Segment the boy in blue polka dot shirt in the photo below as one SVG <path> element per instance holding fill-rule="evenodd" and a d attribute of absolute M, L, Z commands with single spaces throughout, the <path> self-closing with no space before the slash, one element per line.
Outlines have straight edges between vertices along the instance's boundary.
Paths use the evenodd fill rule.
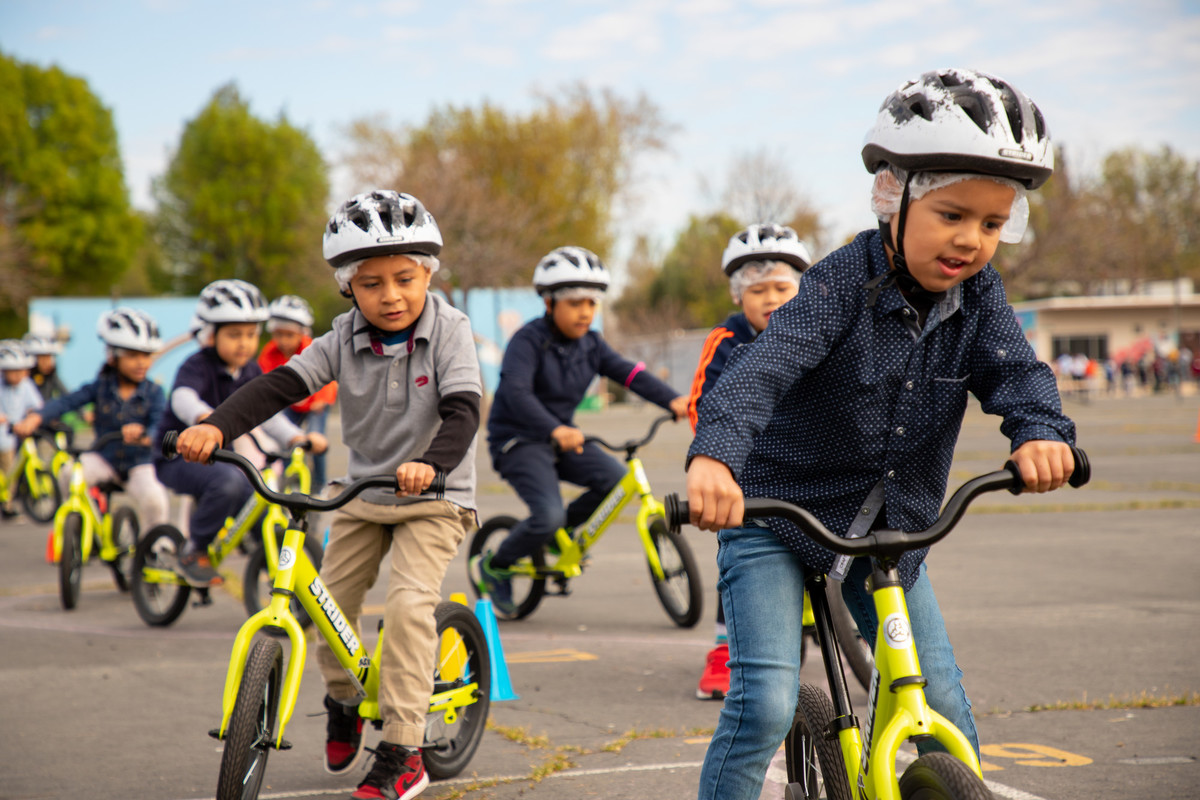
<path fill-rule="evenodd" d="M 986 412 L 1000 416 L 1027 491 L 1046 492 L 1060 487 L 1073 472 L 1074 424 L 1063 414 L 1052 370 L 1037 359 L 1018 325 L 997 272 L 988 263 L 1000 242 L 1019 242 L 1029 213 L 1024 193 L 1043 184 L 1053 170 L 1052 146 L 1040 111 L 1023 93 L 1000 79 L 967 70 L 944 70 L 907 83 L 885 100 L 861 154 L 874 179 L 871 205 L 881 223 L 808 270 L 796 297 L 773 314 L 770 326 L 753 342 L 735 351 L 716 385 L 705 396 L 688 459 L 687 489 L 693 524 L 720 532 L 718 557 L 730 649 L 731 685 L 701 773 L 699 798 L 758 798 L 770 760 L 789 728 L 797 697 L 804 575 L 816 569 L 844 579 L 842 592 L 864 635 L 874 641 L 874 610 L 863 583 L 870 567 L 864 558 L 847 565 L 781 519 L 743 520 L 743 497 L 778 497 L 809 509 L 829 528 L 855 537 L 877 527 L 920 531 L 938 516 L 969 390 Z M 898 563 L 931 705 L 963 731 L 978 752 L 978 737 L 954 655 L 923 562 L 924 550 L 907 553 Z M 921 752 L 938 746 L 922 741 Z"/>

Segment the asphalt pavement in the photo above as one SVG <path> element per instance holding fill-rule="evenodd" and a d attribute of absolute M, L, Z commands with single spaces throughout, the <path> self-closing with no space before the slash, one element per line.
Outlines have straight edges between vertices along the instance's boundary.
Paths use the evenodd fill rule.
<path fill-rule="evenodd" d="M 1031 800 L 1200 797 L 1200 480 L 1199 397 L 1067 399 L 1095 475 L 1088 488 L 1034 496 L 987 495 L 929 558 L 930 570 L 978 718 L 987 779 L 997 797 Z M 222 589 L 209 607 L 190 608 L 168 629 L 149 629 L 97 562 L 86 567 L 80 607 L 68 613 L 59 604 L 55 569 L 44 562 L 47 527 L 21 519 L 0 523 L 0 797 L 195 800 L 214 796 L 221 746 L 205 734 L 219 722 L 221 693 L 232 637 L 245 616 L 240 602 Z M 491 725 L 474 759 L 459 778 L 432 784 L 423 798 L 693 798 L 701 763 L 721 705 L 694 699 L 695 684 L 713 639 L 715 543 L 711 535 L 692 529 L 687 533 L 704 575 L 706 607 L 702 621 L 690 631 L 674 627 L 657 602 L 631 523 L 608 531 L 569 598 L 548 597 L 530 618 L 499 626 L 516 700 L 492 704 Z M 310 656 L 296 712 L 286 734 L 296 747 L 270 756 L 262 798 L 346 797 L 362 775 L 331 777 L 321 769 L 324 716 L 321 680 Z M 1000 465 L 1008 448 L 995 419 L 971 405 L 956 455 L 950 486 Z M 681 490 L 688 430 L 669 424 L 642 454 L 657 494 Z M 612 440 L 639 437 L 658 411 L 652 408 L 618 407 L 578 417 L 581 428 Z M 522 506 L 491 470 L 480 447 L 480 516 L 522 512 Z M 444 594 L 469 591 L 462 553 L 445 581 Z M 382 584 L 369 594 L 365 629 L 372 630 L 383 600 Z M 763 797 L 779 797 L 780 769 L 771 770 Z M 222 570 L 240 577 L 243 558 L 234 556 Z M 852 698 L 861 714 L 865 694 L 856 688 Z M 335 451 L 332 475 L 345 462 Z M 804 679 L 823 682 L 815 668 Z"/>

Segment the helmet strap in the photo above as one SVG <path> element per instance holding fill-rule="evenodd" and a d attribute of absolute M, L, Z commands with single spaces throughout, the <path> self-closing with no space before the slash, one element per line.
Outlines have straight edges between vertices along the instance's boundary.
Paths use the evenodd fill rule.
<path fill-rule="evenodd" d="M 897 220 L 897 230 L 895 242 L 892 237 L 890 222 L 879 221 L 879 227 L 883 244 L 892 251 L 891 268 L 888 272 L 867 282 L 863 287 L 869 290 L 866 307 L 873 307 L 881 291 L 891 285 L 896 285 L 904 295 L 915 297 L 934 303 L 939 302 L 944 298 L 946 292 L 932 292 L 926 289 L 911 275 L 903 250 L 903 244 L 907 213 L 910 197 L 910 183 L 915 172 L 908 172 L 905 178 Z"/>

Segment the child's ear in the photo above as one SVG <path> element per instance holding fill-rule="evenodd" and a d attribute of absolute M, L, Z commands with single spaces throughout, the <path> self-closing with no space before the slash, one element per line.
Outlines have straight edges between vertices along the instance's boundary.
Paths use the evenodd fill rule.
<path fill-rule="evenodd" d="M 543 296 L 543 299 L 547 313 L 552 313 L 554 305 L 551 296 Z"/>

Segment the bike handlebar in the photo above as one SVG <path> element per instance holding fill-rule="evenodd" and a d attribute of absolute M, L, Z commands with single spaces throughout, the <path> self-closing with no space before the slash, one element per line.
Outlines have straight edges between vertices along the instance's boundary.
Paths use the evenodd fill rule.
<path fill-rule="evenodd" d="M 73 457 L 78 458 L 82 453 L 98 451 L 108 444 L 114 441 L 123 441 L 125 435 L 120 431 L 112 431 L 94 440 L 88 446 L 76 446 L 72 444 L 68 444 L 62 449 Z M 54 441 L 53 436 L 49 436 L 48 441 Z"/>
<path fill-rule="evenodd" d="M 248 432 L 247 435 L 259 451 L 271 462 L 278 461 L 288 461 L 291 457 L 291 452 L 272 451 L 264 446 L 260 439 L 251 432 Z M 297 447 L 308 452 L 312 450 L 312 442 L 306 439 L 302 442 L 293 446 L 293 449 Z"/>
<path fill-rule="evenodd" d="M 924 531 L 909 532 L 887 529 L 877 529 L 860 538 L 848 539 L 835 534 L 807 510 L 786 501 L 770 498 L 746 498 L 744 502 L 744 517 L 781 517 L 793 522 L 810 539 L 836 553 L 854 556 L 898 557 L 905 552 L 930 546 L 944 538 L 958 523 L 972 500 L 986 492 L 1008 490 L 1014 494 L 1022 493 L 1024 483 L 1014 462 L 1008 460 L 1003 469 L 973 478 L 958 488 L 950 498 L 936 521 Z M 667 525 L 675 533 L 691 519 L 688 501 L 673 493 L 664 498 Z M 1067 482 L 1077 489 L 1090 480 L 1090 463 L 1085 452 L 1072 446 L 1071 450 L 1075 460 L 1075 470 Z"/>
<path fill-rule="evenodd" d="M 639 440 L 630 440 L 621 445 L 612 445 L 599 436 L 589 436 L 584 439 L 585 444 L 594 442 L 611 451 L 616 452 L 624 450 L 628 453 L 634 452 L 649 443 L 655 436 L 660 426 L 666 422 L 675 420 L 674 414 L 668 413 L 655 419 L 645 437 Z"/>
<path fill-rule="evenodd" d="M 233 451 L 218 447 L 209 460 L 232 464 L 246 475 L 257 493 L 273 503 L 293 511 L 330 511 L 341 507 L 368 488 L 390 488 L 394 492 L 398 490 L 398 483 L 395 474 L 370 476 L 356 480 L 349 484 L 337 496 L 327 499 L 319 499 L 299 492 L 283 493 L 275 491 L 267 486 L 258 470 L 244 457 Z M 163 437 L 161 450 L 164 457 L 170 459 L 177 455 L 176 447 L 179 431 L 167 431 Z M 445 488 L 445 473 L 435 471 L 435 478 L 425 493 L 434 493 L 437 499 L 442 499 Z"/>

